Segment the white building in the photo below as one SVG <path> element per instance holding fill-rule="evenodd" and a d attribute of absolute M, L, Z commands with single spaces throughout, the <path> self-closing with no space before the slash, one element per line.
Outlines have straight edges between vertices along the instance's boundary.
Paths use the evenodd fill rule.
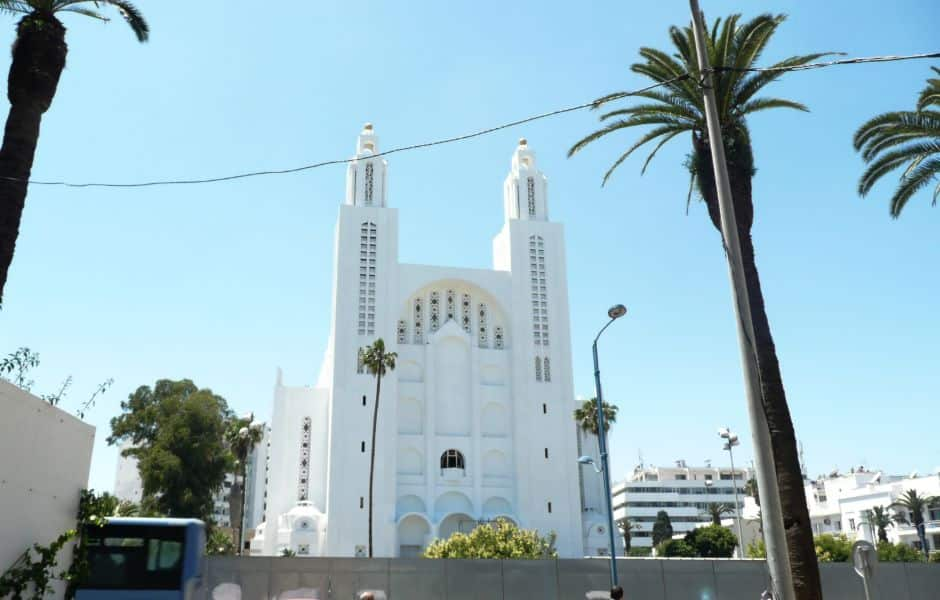
<path fill-rule="evenodd" d="M 609 556 L 609 535 L 607 531 L 608 523 L 603 476 L 599 471 L 601 462 L 597 435 L 584 430 L 576 422 L 577 448 L 577 456 L 590 456 L 594 461 L 594 466 L 584 465 L 579 471 L 583 517 L 584 551 L 586 556 Z M 618 556 L 625 556 L 625 545 L 622 532 L 615 530 L 615 542 Z M 587 398 L 578 398 L 577 405 L 583 403 Z"/>
<path fill-rule="evenodd" d="M 916 490 L 919 496 L 940 498 L 940 472 L 927 476 L 890 476 L 878 471 L 870 471 L 862 467 L 847 474 L 834 473 L 806 484 L 805 490 L 814 534 L 818 535 L 823 533 L 844 534 L 853 539 L 856 535 L 864 512 L 878 506 L 888 508 L 908 490 Z M 889 508 L 889 513 L 905 518 L 909 524 L 895 524 L 885 530 L 891 543 L 903 543 L 921 549 L 921 543 L 912 524 L 914 518 L 904 508 Z M 940 500 L 926 510 L 923 517 L 926 522 L 925 532 L 929 551 L 940 551 Z M 877 530 L 872 537 L 877 540 Z"/>
<path fill-rule="evenodd" d="M 677 461 L 677 467 L 637 467 L 629 478 L 614 485 L 612 491 L 615 519 L 622 529 L 626 520 L 632 525 L 631 536 L 631 547 L 652 547 L 652 530 L 658 511 L 664 511 L 669 515 L 674 534 L 683 534 L 695 528 L 698 524 L 710 522 L 711 518 L 707 512 L 708 505 L 714 503 L 724 503 L 735 506 L 735 485 L 739 510 L 743 510 L 745 485 L 750 473 L 744 469 L 735 469 L 734 474 L 730 468 L 688 467 L 684 461 Z"/>
<path fill-rule="evenodd" d="M 275 555 L 288 548 L 300 555 L 356 556 L 366 554 L 370 447 L 375 381 L 358 362 L 359 350 L 381 337 L 398 356 L 398 367 L 383 379 L 377 437 L 374 506 L 374 547 L 376 556 L 414 556 L 433 539 L 471 528 L 481 521 L 503 516 L 526 528 L 556 532 L 560 556 L 582 556 L 584 544 L 572 415 L 573 403 L 565 250 L 562 225 L 548 220 L 547 182 L 524 139 L 514 151 L 503 187 L 504 225 L 493 241 L 493 269 L 456 268 L 398 262 L 398 210 L 389 206 L 387 162 L 380 157 L 371 124 L 358 137 L 356 154 L 347 171 L 345 196 L 336 225 L 331 333 L 317 384 L 313 387 L 285 386 L 279 372 L 274 393 L 266 522 L 258 527 L 251 545 L 252 554 Z"/>

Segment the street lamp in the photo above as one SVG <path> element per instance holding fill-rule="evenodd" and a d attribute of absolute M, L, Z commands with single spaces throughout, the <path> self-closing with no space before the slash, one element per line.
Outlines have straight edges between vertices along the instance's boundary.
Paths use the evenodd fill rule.
<path fill-rule="evenodd" d="M 611 487 L 605 425 L 597 346 L 598 340 L 602 334 L 613 322 L 626 314 L 627 310 L 625 306 L 620 303 L 610 308 L 607 314 L 610 319 L 598 333 L 594 340 L 592 347 L 594 367 L 596 404 L 598 431 L 598 440 L 601 463 L 600 470 L 595 464 L 594 468 L 603 475 L 608 517 L 608 529 L 610 549 L 610 572 L 611 588 L 617 587 L 618 581 L 616 562 L 616 550 L 614 534 L 614 522 L 611 491 Z M 582 459 L 591 457 L 583 457 L 578 461 L 582 464 L 593 464 L 593 460 L 588 463 Z"/>
<path fill-rule="evenodd" d="M 743 557 L 743 537 L 741 519 L 738 497 L 738 490 L 736 482 L 736 473 L 733 460 L 733 447 L 738 446 L 739 444 L 738 436 L 732 432 L 728 427 L 718 429 L 718 433 L 721 438 L 726 440 L 723 449 L 728 451 L 731 467 L 732 486 L 734 491 L 735 505 L 735 517 L 737 525 L 738 539 L 738 543 L 737 550 L 739 559 Z"/>

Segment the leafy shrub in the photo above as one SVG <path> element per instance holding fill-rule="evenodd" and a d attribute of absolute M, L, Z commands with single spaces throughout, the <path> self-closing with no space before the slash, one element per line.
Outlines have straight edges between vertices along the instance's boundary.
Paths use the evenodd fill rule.
<path fill-rule="evenodd" d="M 657 552 L 659 556 L 666 557 L 697 557 L 695 548 L 685 541 L 671 539 L 663 542 L 657 547 Z"/>
<path fill-rule="evenodd" d="M 628 556 L 633 557 L 647 557 L 651 556 L 652 551 L 652 547 L 631 547 L 627 554 Z"/>
<path fill-rule="evenodd" d="M 424 552 L 425 558 L 536 559 L 557 557 L 557 553 L 554 548 L 555 533 L 542 537 L 534 530 L 525 530 L 504 519 L 498 519 L 493 523 L 481 524 L 468 534 L 457 532 L 445 540 L 438 539 L 432 542 Z"/>
<path fill-rule="evenodd" d="M 921 552 L 913 547 L 902 543 L 894 544 L 890 542 L 879 542 L 877 549 L 879 561 L 884 562 L 923 562 L 923 556 Z"/>
<path fill-rule="evenodd" d="M 940 551 L 935 551 L 930 554 L 928 562 L 933 563 L 940 563 Z"/>
<path fill-rule="evenodd" d="M 711 525 L 696 528 L 686 534 L 685 541 L 695 552 L 696 556 L 707 558 L 730 558 L 733 554 L 737 541 L 735 535 L 728 529 L 720 525 Z"/>
<path fill-rule="evenodd" d="M 756 539 L 747 546 L 746 553 L 746 557 L 754 559 L 766 559 L 767 556 L 765 543 L 763 539 Z"/>

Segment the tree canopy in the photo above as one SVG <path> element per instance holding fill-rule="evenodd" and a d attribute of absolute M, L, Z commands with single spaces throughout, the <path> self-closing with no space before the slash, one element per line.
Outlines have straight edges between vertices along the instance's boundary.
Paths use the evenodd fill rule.
<path fill-rule="evenodd" d="M 694 555 L 705 558 L 729 558 L 733 556 L 734 549 L 737 544 L 737 540 L 734 534 L 728 529 L 720 525 L 711 525 L 696 528 L 686 534 L 685 542 L 696 551 Z"/>
<path fill-rule="evenodd" d="M 555 533 L 542 537 L 537 531 L 520 529 L 517 525 L 505 519 L 498 519 L 494 522 L 479 525 L 468 534 L 458 532 L 445 539 L 439 539 L 432 542 L 424 552 L 424 558 L 533 559 L 553 558 L 558 555 L 554 547 Z"/>
<path fill-rule="evenodd" d="M 654 546 L 657 546 L 664 541 L 671 539 L 673 534 L 673 530 L 669 516 L 667 512 L 661 509 L 657 514 L 652 530 L 652 542 Z"/>
<path fill-rule="evenodd" d="M 599 426 L 597 416 L 596 398 L 583 401 L 579 407 L 574 410 L 573 417 L 583 431 L 597 435 L 599 430 Z M 617 414 L 619 408 L 615 405 L 603 401 L 603 407 L 604 427 L 605 431 L 609 431 L 612 425 L 616 422 Z"/>
<path fill-rule="evenodd" d="M 231 455 L 224 440 L 227 424 L 231 414 L 225 400 L 208 389 L 200 389 L 190 380 L 158 380 L 153 388 L 142 385 L 121 404 L 122 414 L 111 420 L 112 433 L 107 440 L 111 445 L 123 442 L 131 443 L 121 454 L 136 457 L 143 486 L 143 504 L 147 510 L 154 510 L 169 517 L 192 517 L 211 522 L 214 494 L 221 486 L 227 472 L 231 470 Z"/>

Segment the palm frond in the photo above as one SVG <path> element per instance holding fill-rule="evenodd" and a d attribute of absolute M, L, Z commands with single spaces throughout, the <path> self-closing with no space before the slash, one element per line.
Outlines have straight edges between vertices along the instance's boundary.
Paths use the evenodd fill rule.
<path fill-rule="evenodd" d="M 109 22 L 111 20 L 99 12 L 94 10 L 77 6 L 71 6 L 60 10 L 57 12 L 69 12 L 78 14 L 105 22 Z"/>
<path fill-rule="evenodd" d="M 0 12 L 11 14 L 27 14 L 33 11 L 34 9 L 26 0 L 0 0 Z"/>
<path fill-rule="evenodd" d="M 142 14 L 133 3 L 123 0 L 97 0 L 100 2 L 108 4 L 116 7 L 137 37 L 140 42 L 146 42 L 149 38 L 149 26 Z"/>
<path fill-rule="evenodd" d="M 647 125 L 661 125 L 670 126 L 676 128 L 683 128 L 688 126 L 688 123 L 679 119 L 667 115 L 649 114 L 647 115 L 642 115 L 628 119 L 615 121 L 583 138 L 573 145 L 568 152 L 568 157 L 572 156 L 590 143 L 612 132 L 631 127 Z"/>
<path fill-rule="evenodd" d="M 908 145 L 890 152 L 884 153 L 870 164 L 861 178 L 859 184 L 858 191 L 861 196 L 865 196 L 879 179 L 887 173 L 897 168 L 907 161 L 917 161 L 918 157 L 925 158 L 931 154 L 940 154 L 940 141 L 928 141 Z"/>
<path fill-rule="evenodd" d="M 920 112 L 924 110 L 929 106 L 934 105 L 940 107 L 940 78 L 932 78 L 927 80 L 928 84 L 926 88 L 921 93 L 918 99 L 917 108 Z M 940 68 L 936 67 L 930 67 L 937 75 L 940 75 Z"/>
<path fill-rule="evenodd" d="M 737 111 L 742 115 L 750 114 L 758 111 L 777 108 L 789 108 L 805 112 L 809 112 L 809 108 L 801 103 L 789 100 L 778 98 L 759 98 L 740 105 Z"/>
<path fill-rule="evenodd" d="M 618 158 L 608 170 L 605 174 L 602 180 L 602 187 L 605 185 L 614 172 L 635 150 L 649 142 L 659 137 L 663 137 L 646 160 L 640 174 L 645 173 L 646 167 L 659 149 L 667 142 L 680 133 L 692 128 L 691 127 L 685 128 L 673 126 L 660 127 L 652 130 L 643 136 Z"/>
<path fill-rule="evenodd" d="M 892 217 L 897 218 L 910 198 L 940 174 L 940 156 L 925 160 L 909 174 L 902 178 L 901 182 L 890 203 L 890 212 Z M 934 206 L 938 195 L 935 191 L 933 202 Z"/>
<path fill-rule="evenodd" d="M 643 104 L 629 107 L 608 112 L 601 115 L 598 120 L 605 121 L 613 117 L 627 115 L 648 115 L 652 114 L 665 115 L 695 123 L 701 122 L 699 116 L 685 108 L 672 105 L 650 104 Z"/>
<path fill-rule="evenodd" d="M 930 111 L 900 111 L 880 114 L 860 126 L 853 137 L 853 143 L 857 151 L 862 151 L 865 160 L 870 160 L 873 156 L 872 147 L 882 148 L 884 143 L 890 143 L 894 138 L 931 137 L 940 137 L 940 112 Z"/>
<path fill-rule="evenodd" d="M 747 102 L 764 87 L 780 78 L 786 73 L 785 69 L 810 63 L 822 57 L 833 55 L 832 51 L 805 55 L 793 56 L 773 64 L 770 68 L 779 70 L 754 72 L 744 77 L 737 83 L 735 91 L 735 98 L 738 103 Z"/>

